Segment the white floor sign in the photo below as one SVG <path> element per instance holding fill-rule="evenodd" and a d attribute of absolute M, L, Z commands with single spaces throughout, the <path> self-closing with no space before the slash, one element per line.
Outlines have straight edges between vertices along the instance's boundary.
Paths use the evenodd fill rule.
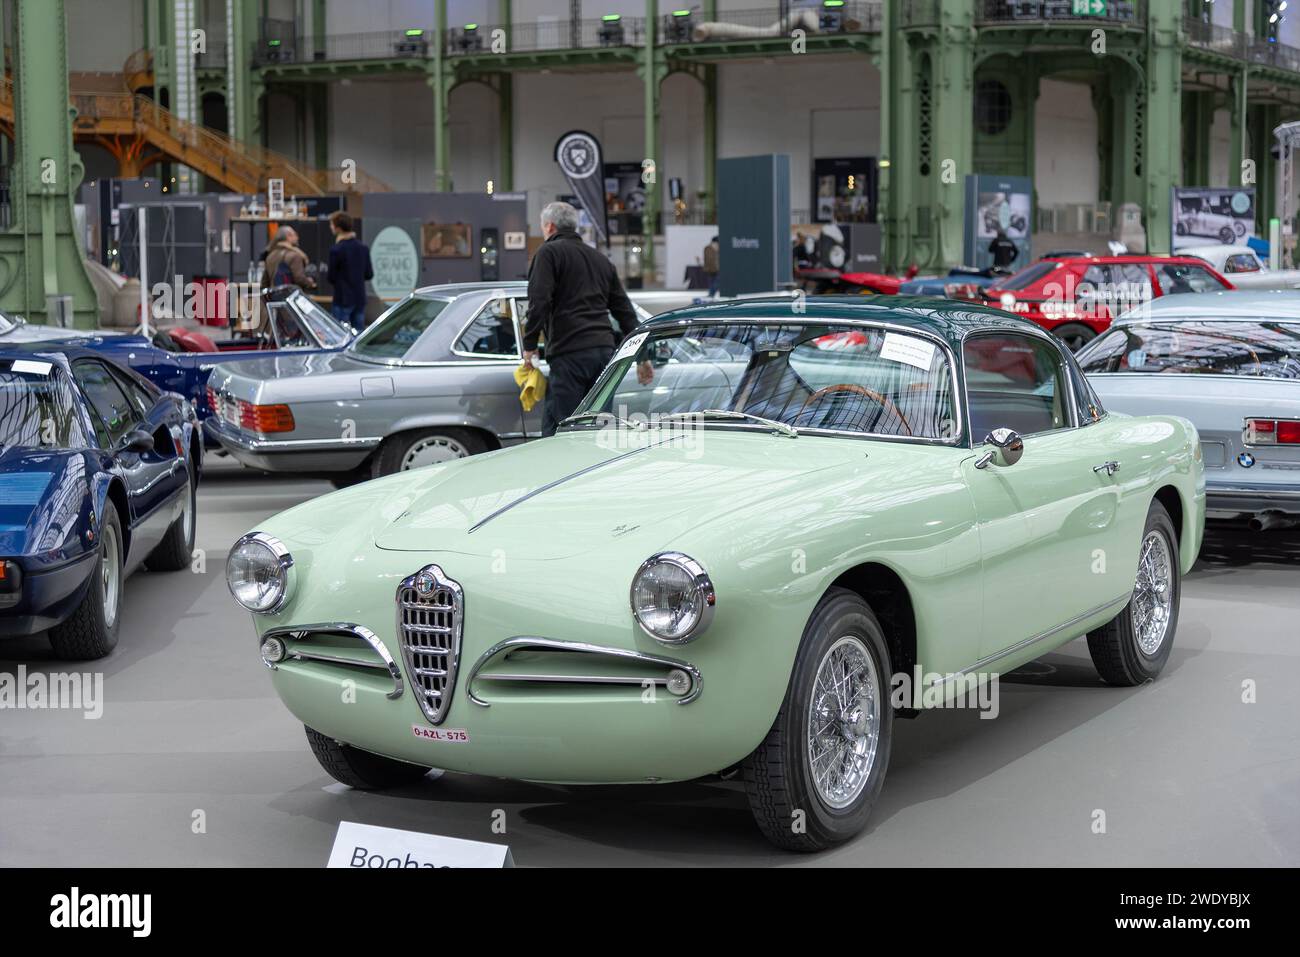
<path fill-rule="evenodd" d="M 486 843 L 348 822 L 340 822 L 327 867 L 332 868 L 497 868 L 514 866 L 508 846 Z"/>

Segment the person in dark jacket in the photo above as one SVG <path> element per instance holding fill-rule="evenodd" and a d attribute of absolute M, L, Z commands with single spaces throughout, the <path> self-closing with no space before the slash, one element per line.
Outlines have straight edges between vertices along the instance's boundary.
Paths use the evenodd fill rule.
<path fill-rule="evenodd" d="M 993 256 L 993 268 L 1002 271 L 1008 270 L 1020 252 L 1014 242 L 1010 240 L 1003 229 L 999 229 L 988 247 L 988 251 Z"/>
<path fill-rule="evenodd" d="M 333 289 L 333 301 L 331 310 L 336 319 L 360 332 L 365 326 L 366 283 L 374 277 L 369 250 L 355 235 L 353 219 L 347 212 L 337 211 L 329 217 L 330 227 L 335 239 L 328 258 L 329 279 Z"/>
<path fill-rule="evenodd" d="M 621 339 L 632 333 L 638 324 L 637 316 L 612 263 L 602 253 L 586 244 L 577 233 L 578 211 L 568 203 L 548 203 L 541 213 L 541 228 L 545 241 L 533 257 L 528 276 L 528 310 L 523 332 L 523 363 L 530 366 L 538 354 L 539 340 L 544 340 L 550 372 L 544 401 L 543 436 L 553 435 L 562 420 L 572 414 L 610 361 Z M 653 372 L 649 361 L 638 364 L 638 379 L 643 385 L 652 381 Z M 611 314 L 618 325 L 617 331 L 610 321 Z"/>

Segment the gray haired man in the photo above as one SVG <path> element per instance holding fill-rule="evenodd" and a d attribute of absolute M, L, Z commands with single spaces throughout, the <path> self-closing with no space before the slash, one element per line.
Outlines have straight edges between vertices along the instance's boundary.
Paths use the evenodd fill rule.
<path fill-rule="evenodd" d="M 611 262 L 599 251 L 587 245 L 577 233 L 578 211 L 566 202 L 549 203 L 541 212 L 541 228 L 545 241 L 534 256 L 528 273 L 528 310 L 523 333 L 524 361 L 529 363 L 537 354 L 539 339 L 544 338 L 550 371 L 544 403 L 543 436 L 553 435 L 559 423 L 578 407 L 614 354 L 620 341 L 635 330 L 638 318 Z M 647 385 L 653 376 L 649 362 L 638 366 L 638 378 Z M 618 326 L 617 331 L 610 321 L 611 314 Z"/>

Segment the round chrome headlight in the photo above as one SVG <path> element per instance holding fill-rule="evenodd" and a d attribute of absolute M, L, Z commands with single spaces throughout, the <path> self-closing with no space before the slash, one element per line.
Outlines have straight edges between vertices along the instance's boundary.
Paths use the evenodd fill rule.
<path fill-rule="evenodd" d="M 716 600 L 713 585 L 703 567 L 689 556 L 675 552 L 664 552 L 651 557 L 641 565 L 633 580 L 630 597 L 633 614 L 641 628 L 658 641 L 673 644 L 686 643 L 699 636 L 707 627 L 712 618 Z"/>
<path fill-rule="evenodd" d="M 285 546 L 278 539 L 260 532 L 252 532 L 237 540 L 228 556 L 226 570 L 229 589 L 236 600 L 245 608 L 255 613 L 266 614 L 278 611 L 288 599 L 292 582 L 293 559 Z"/>

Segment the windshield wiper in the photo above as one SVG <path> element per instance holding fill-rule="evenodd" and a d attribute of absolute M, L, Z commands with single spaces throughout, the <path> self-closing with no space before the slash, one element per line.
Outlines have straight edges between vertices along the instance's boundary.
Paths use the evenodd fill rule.
<path fill-rule="evenodd" d="M 639 431 L 643 431 L 647 428 L 644 424 L 627 420 L 611 412 L 603 411 L 590 411 L 569 416 L 559 423 L 562 427 L 567 423 L 576 423 L 603 418 L 607 418 L 627 427 Z"/>
<path fill-rule="evenodd" d="M 800 434 L 797 428 L 775 420 L 744 412 L 728 410 L 708 409 L 701 411 L 675 413 L 659 417 L 663 420 L 679 419 L 694 416 L 724 418 L 750 421 L 770 427 L 774 432 L 795 438 Z"/>

